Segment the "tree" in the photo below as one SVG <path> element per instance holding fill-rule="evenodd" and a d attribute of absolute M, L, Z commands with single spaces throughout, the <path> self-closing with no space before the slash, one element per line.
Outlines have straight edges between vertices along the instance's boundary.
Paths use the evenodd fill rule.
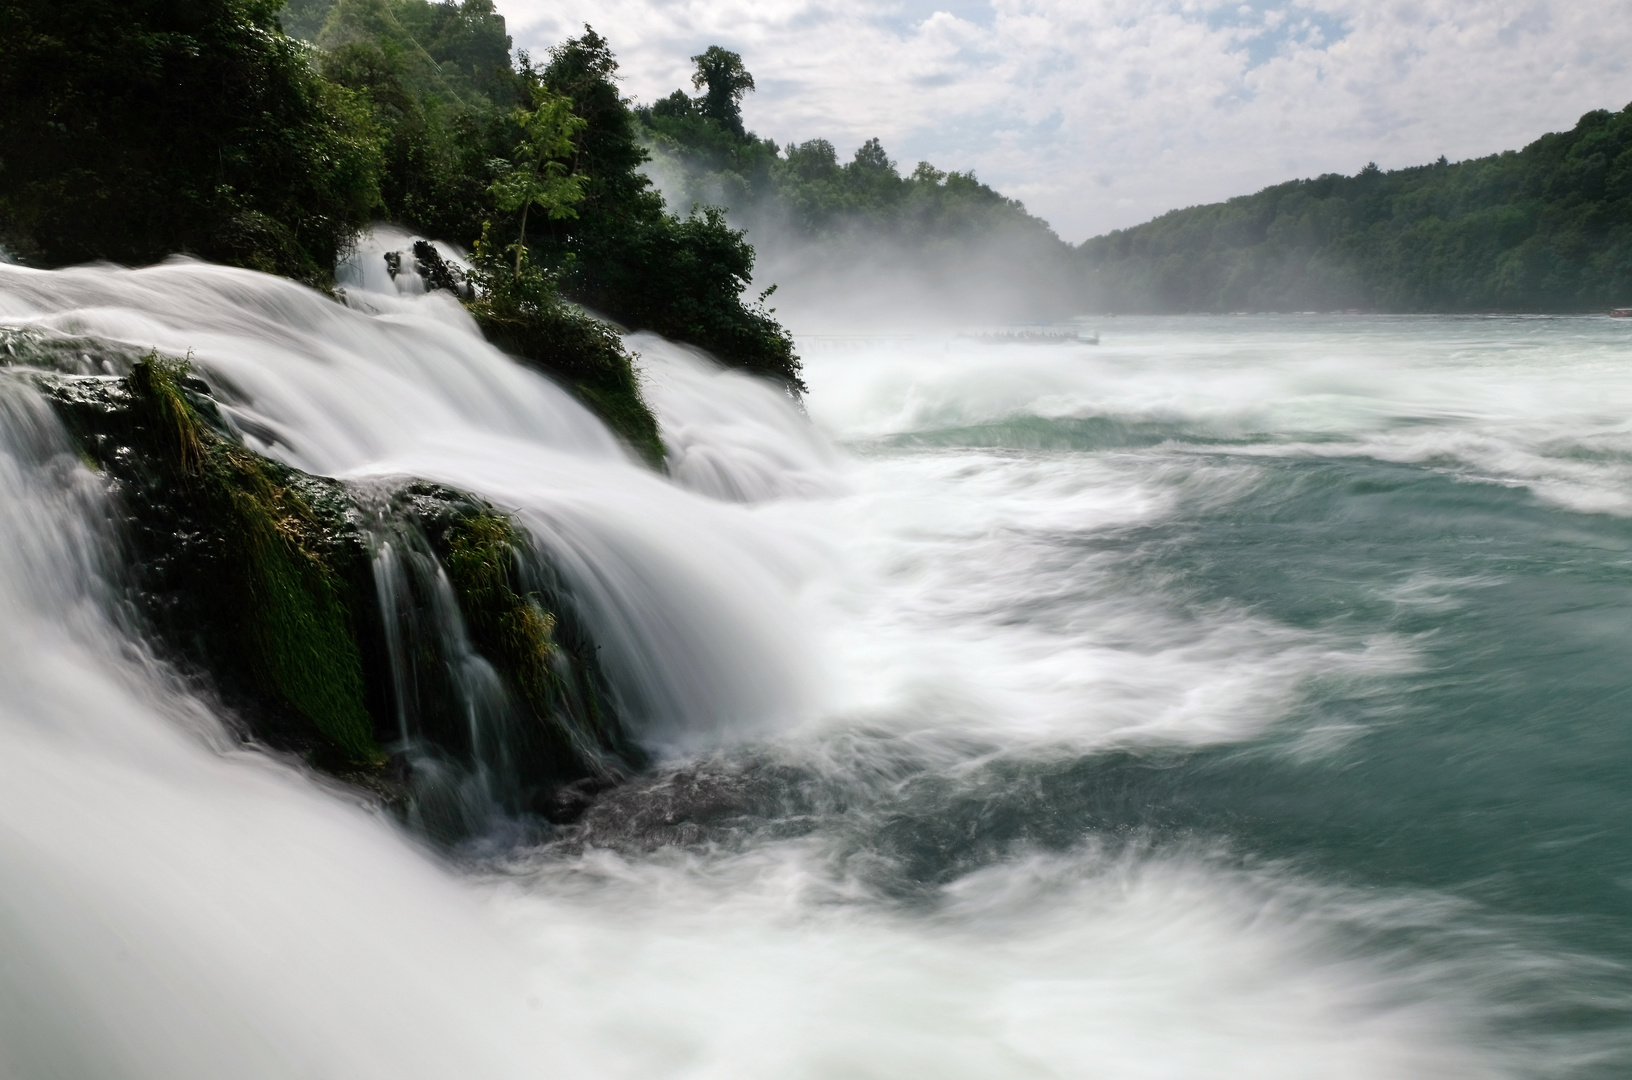
<path fill-rule="evenodd" d="M 380 145 L 366 101 L 312 72 L 305 47 L 278 31 L 275 0 L 144 0 L 11 0 L 0 4 L 0 240 L 21 256 L 48 266 L 100 258 L 144 264 L 180 251 L 318 281 L 329 276 L 337 254 L 379 201 Z"/>
<path fill-rule="evenodd" d="M 570 99 L 573 112 L 589 124 L 576 139 L 575 171 L 587 177 L 577 217 L 533 248 L 533 257 L 559 270 L 562 292 L 634 329 L 647 329 L 708 349 L 724 363 L 777 378 L 793 389 L 803 389 L 792 339 L 765 310 L 743 303 L 742 295 L 751 280 L 754 252 L 741 231 L 729 228 L 718 210 L 705 210 L 680 220 L 669 212 L 641 168 L 649 158 L 640 143 L 636 115 L 615 84 L 617 64 L 606 41 L 587 26 L 583 35 L 554 47 L 540 76 L 545 87 Z"/>
<path fill-rule="evenodd" d="M 529 209 L 536 205 L 554 221 L 577 217 L 576 205 L 584 198 L 583 177 L 571 174 L 565 160 L 573 153 L 573 137 L 587 126 L 587 122 L 573 114 L 569 100 L 539 85 L 533 89 L 534 109 L 514 109 L 513 118 L 523 131 L 523 141 L 516 146 L 512 165 L 489 188 L 498 208 L 505 212 L 521 211 L 518 239 L 515 246 L 515 273 L 520 275 Z"/>
<path fill-rule="evenodd" d="M 746 93 L 755 89 L 754 77 L 745 69 L 740 55 L 717 46 L 710 46 L 704 53 L 690 58 L 698 68 L 692 79 L 694 89 L 706 89 L 698 104 L 703 115 L 716 121 L 740 138 L 745 134 L 739 106 Z"/>
<path fill-rule="evenodd" d="M 1355 307 L 1394 312 L 1578 311 L 1623 305 L 1632 299 L 1632 108 L 1585 113 L 1572 131 L 1547 134 L 1521 150 L 1451 164 L 1442 156 L 1431 164 L 1385 172 L 1371 162 L 1353 176 L 1331 174 L 1277 185 L 1227 202 L 1175 211 L 1145 224 L 1086 241 L 1080 250 L 1093 303 L 1112 310 L 1299 310 Z"/>

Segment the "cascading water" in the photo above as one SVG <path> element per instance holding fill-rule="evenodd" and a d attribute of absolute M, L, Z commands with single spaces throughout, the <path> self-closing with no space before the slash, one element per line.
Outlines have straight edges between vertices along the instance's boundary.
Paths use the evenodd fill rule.
<path fill-rule="evenodd" d="M 242 752 L 210 713 L 124 640 L 107 618 L 113 548 L 103 493 L 42 400 L 11 379 L 0 383 L 0 605 L 0 903 L 0 1073 L 9 1077 L 385 1075 L 530 1075 L 553 1051 L 539 1039 L 526 1052 L 490 1041 L 529 1023 L 524 977 L 458 888 L 372 816 L 258 753 Z"/>
<path fill-rule="evenodd" d="M 445 571 L 416 529 L 400 526 L 375 534 L 373 567 L 388 652 L 398 724 L 397 753 L 401 755 L 412 779 L 407 815 L 415 831 L 453 841 L 493 827 L 504 815 L 518 770 L 508 750 L 512 706 L 500 676 L 472 644 Z M 441 712 L 460 726 L 470 765 L 468 769 L 438 753 L 438 745 L 423 738 L 429 713 Z"/>
<path fill-rule="evenodd" d="M 635 725 L 657 744 L 677 744 L 732 723 L 752 723 L 794 711 L 806 685 L 798 627 L 774 595 L 785 592 L 783 565 L 743 537 L 729 509 L 685 497 L 629 460 L 595 419 L 552 382 L 517 365 L 483 342 L 468 317 L 445 293 L 416 298 L 370 293 L 359 304 L 386 313 L 371 315 L 345 309 L 297 285 L 253 273 L 182 262 L 139 272 L 69 271 L 48 275 L 9 271 L 4 313 L 43 330 L 65 331 L 193 359 L 194 365 L 222 394 L 225 414 L 252 447 L 305 470 L 339 477 L 415 476 L 479 493 L 517 512 L 573 580 L 570 586 L 597 626 L 596 635 Z"/>
<path fill-rule="evenodd" d="M 1099 349 L 925 339 L 806 354 L 813 427 L 778 393 L 650 336 L 632 337 L 671 452 L 672 483 L 641 469 L 570 396 L 484 345 L 453 300 L 379 271 L 367 246 L 348 309 L 284 281 L 195 263 L 46 273 L 0 266 L 0 321 L 192 358 L 250 446 L 301 468 L 358 482 L 411 475 L 481 495 L 525 529 L 600 644 L 609 682 L 654 767 L 596 799 L 579 823 L 515 836 L 448 866 L 346 792 L 237 742 L 130 634 L 102 490 L 24 379 L 0 378 L 0 965 L 0 1075 L 48 1076 L 1049 1076 L 1618 1076 L 1629 1062 L 1625 748 L 1617 735 L 1628 639 L 1626 344 L 1589 320 L 1120 320 Z M 466 674 L 459 700 L 495 711 L 434 564 L 410 533 L 372 533 L 405 733 L 415 724 L 414 638 L 434 638 Z M 489 786 L 448 788 L 470 822 L 492 814 Z"/>

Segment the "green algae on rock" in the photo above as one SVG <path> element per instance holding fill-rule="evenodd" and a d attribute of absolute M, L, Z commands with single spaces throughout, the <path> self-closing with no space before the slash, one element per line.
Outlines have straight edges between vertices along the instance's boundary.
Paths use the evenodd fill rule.
<path fill-rule="evenodd" d="M 232 437 L 210 398 L 196 390 L 187 363 L 149 354 L 120 379 L 39 378 L 40 384 L 85 452 L 118 486 L 138 569 L 136 586 L 146 613 L 181 654 L 210 672 L 227 696 L 251 703 L 265 738 L 311 751 L 324 764 L 354 766 L 384 763 L 365 701 L 365 678 L 348 593 L 344 520 L 332 498 L 312 498 L 323 484 L 253 453 Z"/>
<path fill-rule="evenodd" d="M 354 485 L 296 470 L 249 450 L 188 362 L 151 353 L 138 358 L 86 342 L 65 343 L 12 335 L 4 356 L 46 396 L 89 464 L 103 473 L 117 493 L 134 607 L 174 659 L 205 677 L 259 742 L 300 753 L 319 768 L 352 780 L 384 776 L 390 747 L 400 766 L 409 743 L 469 770 L 506 772 L 493 797 L 509 812 L 547 812 L 554 791 L 575 781 L 622 775 L 641 755 L 623 735 L 592 641 L 542 556 L 502 512 L 475 496 L 408 478 Z M 484 739 L 474 735 L 455 695 L 405 683 L 392 642 L 399 610 L 383 610 L 376 563 L 382 539 L 415 544 L 450 591 L 473 652 L 498 678 L 502 730 Z M 413 641 L 409 662 L 428 672 L 427 687 L 458 663 L 444 638 L 430 632 Z M 417 786 L 410 776 L 398 792 L 411 801 Z M 121 375 L 80 375 L 85 370 L 126 371 Z M 459 828 L 445 827 L 438 835 L 457 840 Z"/>

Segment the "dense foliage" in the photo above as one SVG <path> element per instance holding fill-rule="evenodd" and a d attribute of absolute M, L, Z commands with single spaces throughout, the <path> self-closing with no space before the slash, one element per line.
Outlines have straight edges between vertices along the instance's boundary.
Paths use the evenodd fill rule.
<path fill-rule="evenodd" d="M 744 304 L 755 252 L 718 214 L 671 215 L 647 181 L 633 113 L 614 83 L 616 63 L 605 41 L 591 31 L 554 49 L 546 66 L 516 56 L 492 0 L 185 0 L 3 0 L 0 4 L 0 244 L 27 261 L 49 266 L 100 258 L 143 264 L 179 251 L 325 284 L 351 237 L 372 219 L 390 219 L 470 248 L 489 230 L 519 274 L 523 243 L 548 288 L 534 299 L 556 304 L 557 291 L 637 329 L 650 329 L 712 350 L 721 360 L 801 386 L 791 339 L 762 307 Z"/>
<path fill-rule="evenodd" d="M 379 202 L 380 151 L 368 108 L 356 95 L 313 74 L 302 46 L 277 31 L 278 0 L 7 0 L 0 4 L 0 242 L 16 254 L 50 265 L 100 258 L 146 263 L 179 251 L 313 280 L 325 277 L 348 238 Z"/>
<path fill-rule="evenodd" d="M 755 253 L 741 231 L 730 228 L 720 213 L 705 208 L 680 219 L 666 212 L 663 201 L 641 169 L 648 155 L 638 140 L 636 117 L 614 82 L 617 65 L 605 40 L 587 28 L 585 34 L 554 49 L 540 76 L 547 89 L 566 97 L 587 126 L 579 139 L 575 168 L 588 176 L 583 200 L 575 218 L 552 223 L 551 235 L 535 244 L 541 263 L 558 269 L 569 294 L 627 324 L 703 346 L 727 363 L 778 378 L 797 390 L 803 388 L 791 338 L 759 304 L 743 305 L 741 295 L 751 282 Z"/>
<path fill-rule="evenodd" d="M 567 295 L 634 329 L 647 329 L 706 348 L 726 363 L 771 376 L 802 390 L 791 339 L 761 307 L 742 303 L 756 255 L 740 233 L 706 212 L 680 218 L 670 213 L 642 171 L 648 156 L 636 139 L 634 114 L 614 81 L 618 65 L 607 42 L 591 30 L 556 47 L 542 66 L 523 54 L 512 66 L 502 18 L 489 0 L 431 3 L 426 0 L 311 0 L 288 13 L 292 24 L 312 31 L 325 75 L 369 100 L 382 133 L 387 161 L 380 205 L 383 215 L 470 247 L 490 225 L 493 242 L 511 246 L 525 238 L 528 259 Z M 537 118 L 548 113 L 559 121 L 551 131 L 566 135 L 566 145 L 550 143 Z M 516 185 L 532 178 L 526 194 Z"/>
<path fill-rule="evenodd" d="M 1228 202 L 1171 212 L 1146 224 L 1087 241 L 1080 250 L 1087 265 L 1090 304 L 1102 309 L 1136 311 L 1302 310 L 1354 307 L 1393 312 L 1556 311 L 1589 310 L 1632 303 L 1632 110 L 1631 106 L 1617 113 L 1597 111 L 1584 115 L 1571 131 L 1546 135 L 1518 152 L 1386 172 L 1370 165 L 1354 176 L 1329 175 L 1282 184 Z"/>

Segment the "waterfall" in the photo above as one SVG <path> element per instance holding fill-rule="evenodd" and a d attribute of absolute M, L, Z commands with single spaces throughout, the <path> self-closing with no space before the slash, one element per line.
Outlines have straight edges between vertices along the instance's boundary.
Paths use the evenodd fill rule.
<path fill-rule="evenodd" d="M 183 259 L 134 272 L 97 266 L 46 274 L 8 266 L 0 270 L 0 309 L 10 322 L 49 334 L 82 336 L 142 351 L 189 357 L 248 446 L 300 469 L 350 480 L 413 476 L 478 494 L 514 515 L 561 570 L 591 626 L 623 711 L 636 735 L 658 753 L 778 723 L 803 710 L 812 684 L 806 644 L 791 604 L 785 556 L 757 539 L 737 508 L 686 493 L 634 463 L 599 423 L 563 389 L 485 344 L 471 321 L 448 294 L 366 293 L 349 309 L 288 281 Z"/>
<path fill-rule="evenodd" d="M 488 910 L 403 839 L 388 818 L 318 778 L 240 745 L 215 708 L 146 647 L 122 606 L 116 508 L 28 377 L 27 361 L 90 376 L 118 376 L 147 349 L 188 358 L 248 447 L 296 467 L 367 484 L 399 475 L 440 481 L 489 499 L 526 530 L 545 561 L 524 572 L 559 575 L 592 627 L 624 716 L 653 754 L 719 744 L 774 727 L 805 708 L 812 681 L 787 561 L 736 505 L 681 490 L 634 461 L 563 389 L 487 346 L 457 306 L 440 295 L 368 294 L 349 308 L 284 280 L 180 259 L 145 270 L 92 267 L 50 273 L 0 267 L 0 317 L 35 348 L 22 367 L 0 368 L 0 787 L 0 1076 L 522 1077 L 563 1070 L 629 1074 L 589 1031 L 567 985 L 539 980 L 513 958 Z M 381 522 L 372 531 L 375 584 L 393 657 L 398 727 L 410 751 L 417 710 L 414 638 L 430 639 L 451 667 L 478 769 L 443 771 L 422 755 L 410 826 L 491 825 L 504 762 L 502 689 L 469 643 L 439 566 L 412 529 Z"/>

